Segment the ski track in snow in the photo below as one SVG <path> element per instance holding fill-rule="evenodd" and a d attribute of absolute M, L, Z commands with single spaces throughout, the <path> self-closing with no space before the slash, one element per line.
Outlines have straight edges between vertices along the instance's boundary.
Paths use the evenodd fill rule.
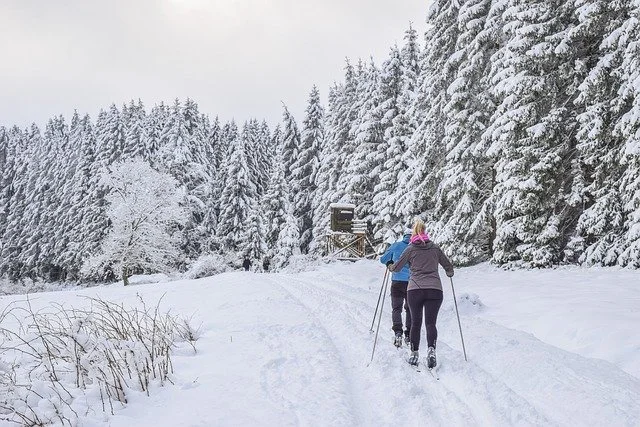
<path fill-rule="evenodd" d="M 435 382 L 432 377 L 410 377 L 416 373 L 405 364 L 405 350 L 390 349 L 388 341 L 389 333 L 383 331 L 378 338 L 377 356 L 383 363 L 374 360 L 369 369 L 376 369 L 380 385 L 388 382 L 379 377 L 392 376 L 400 368 L 404 373 L 404 378 L 398 382 L 399 386 L 393 390 L 382 390 L 381 397 L 390 393 L 396 394 L 396 404 L 384 409 L 384 413 L 395 414 L 397 405 L 407 407 L 406 419 L 397 420 L 396 413 L 393 419 L 385 420 L 384 424 L 400 421 L 404 425 L 422 425 L 427 421 L 440 425 L 451 423 L 458 425 L 488 425 L 498 423 L 502 425 L 531 425 L 550 424 L 549 420 L 538 413 L 534 407 L 508 387 L 493 378 L 490 374 L 478 369 L 471 375 L 459 368 L 451 369 L 447 375 L 454 376 L 446 381 Z M 348 283 L 311 280 L 307 282 L 294 279 L 286 280 L 290 292 L 297 291 L 307 299 L 309 306 L 314 306 L 323 311 L 325 322 L 332 323 L 328 329 L 338 331 L 336 339 L 343 335 L 344 326 L 339 325 L 349 320 L 347 329 L 363 335 L 369 325 L 363 317 L 364 313 L 370 314 L 376 309 L 368 306 L 368 310 L 356 310 L 357 317 L 353 315 L 353 304 L 364 305 L 362 301 L 357 300 L 352 294 L 362 295 L 362 290 L 349 287 Z M 371 383 L 362 385 L 359 395 L 365 395 L 378 384 Z M 384 414 L 378 414 L 375 418 L 367 420 L 364 425 L 376 424 Z M 358 354 L 356 360 L 369 360 L 369 355 Z M 390 314 L 386 309 L 383 315 L 387 325 Z M 366 377 L 368 372 L 364 372 L 354 377 Z M 410 399 L 406 399 L 406 388 L 409 389 Z M 457 380 L 459 387 L 449 386 L 450 382 L 455 385 Z M 358 350 L 367 349 L 365 343 Z M 388 309 L 389 297 L 384 304 Z M 493 394 L 497 397 L 488 400 Z M 331 307 L 340 307 L 337 311 Z M 461 354 L 455 356 L 462 358 Z"/>
<path fill-rule="evenodd" d="M 620 425 L 631 424 L 640 419 L 640 381 L 606 361 L 586 358 L 543 343 L 528 333 L 510 329 L 474 316 L 466 316 L 464 320 L 470 361 L 465 364 L 462 353 L 439 339 L 438 348 L 440 381 L 436 382 L 429 376 L 416 376 L 414 371 L 403 366 L 405 359 L 390 343 L 390 332 L 380 331 L 375 358 L 367 373 L 362 371 L 363 360 L 369 361 L 372 340 L 356 341 L 368 331 L 375 306 L 379 289 L 371 291 L 368 298 L 361 287 L 353 287 L 348 280 L 330 280 L 312 273 L 288 278 L 279 283 L 322 320 L 324 329 L 333 334 L 333 340 L 342 352 L 340 359 L 351 364 L 344 369 L 352 376 L 351 382 L 365 401 L 375 400 L 389 404 L 380 406 L 377 415 L 368 414 L 362 425 L 381 424 L 420 425 L 427 421 L 436 425 L 571 425 L 575 424 L 608 425 L 614 420 L 621 420 Z M 457 330 L 455 314 L 447 311 L 448 305 L 443 305 L 439 321 L 439 329 Z M 387 377 L 399 374 L 399 369 L 405 372 L 393 390 L 384 390 Z M 387 328 L 390 317 L 389 300 L 387 295 L 382 322 Z M 566 403 L 580 400 L 581 404 L 574 408 Z M 408 408 L 398 414 L 398 406 Z"/>
<path fill-rule="evenodd" d="M 331 425 L 342 426 L 359 425 L 358 416 L 354 411 L 353 394 L 337 348 L 317 317 L 292 294 L 289 293 L 285 296 L 297 305 L 299 319 L 306 319 L 303 323 L 290 328 L 272 327 L 260 335 L 265 344 L 275 353 L 281 353 L 282 357 L 274 359 L 263 366 L 261 373 L 261 384 L 265 392 L 276 404 L 280 403 L 295 415 L 295 425 L 314 425 L 314 421 L 328 417 Z M 275 287 L 279 284 L 273 280 L 266 281 Z"/>

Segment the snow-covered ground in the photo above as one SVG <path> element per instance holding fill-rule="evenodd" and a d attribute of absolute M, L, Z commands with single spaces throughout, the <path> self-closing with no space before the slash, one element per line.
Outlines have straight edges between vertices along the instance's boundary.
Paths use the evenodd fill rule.
<path fill-rule="evenodd" d="M 383 265 L 372 261 L 323 265 L 315 271 L 292 274 L 225 273 L 209 278 L 130 286 L 115 285 L 33 295 L 30 300 L 35 309 L 55 303 L 78 306 L 86 304 L 85 295 L 126 303 L 140 295 L 151 304 L 165 295 L 161 306 L 203 325 L 197 355 L 182 346 L 174 356 L 174 385 L 155 387 L 150 396 L 132 392 L 126 407 L 117 410 L 115 416 L 102 415 L 99 407 L 83 419 L 82 425 L 141 426 L 255 426 L 500 425 L 640 425 L 640 282 L 640 272 L 614 269 L 561 268 L 556 270 L 504 271 L 485 265 L 457 270 L 454 279 L 469 362 L 464 361 L 449 281 L 445 282 L 445 301 L 439 317 L 438 354 L 440 381 L 425 372 L 417 373 L 405 363 L 406 349 L 398 350 L 392 345 L 389 298 L 385 305 L 374 362 L 369 364 L 374 337 L 369 331 L 384 271 Z M 0 296 L 0 309 L 24 296 Z"/>

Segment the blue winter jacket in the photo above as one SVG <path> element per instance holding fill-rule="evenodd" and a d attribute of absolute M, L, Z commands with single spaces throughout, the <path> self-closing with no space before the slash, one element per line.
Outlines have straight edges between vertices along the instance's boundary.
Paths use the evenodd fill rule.
<path fill-rule="evenodd" d="M 381 263 L 386 265 L 389 261 L 397 262 L 401 255 L 408 246 L 409 244 L 411 235 L 406 233 L 403 237 L 402 241 L 396 242 L 392 244 L 382 256 L 380 259 Z M 409 281 L 410 274 L 409 265 L 407 264 L 398 272 L 394 272 L 392 275 L 392 281 Z"/>

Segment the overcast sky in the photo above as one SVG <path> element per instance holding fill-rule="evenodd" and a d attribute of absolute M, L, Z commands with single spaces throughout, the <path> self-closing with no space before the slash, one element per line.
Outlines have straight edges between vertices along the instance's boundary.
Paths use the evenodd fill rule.
<path fill-rule="evenodd" d="M 285 102 L 300 122 L 311 86 L 317 83 L 324 101 L 331 82 L 343 79 L 344 57 L 368 59 L 371 54 L 379 65 L 395 42 L 400 44 L 410 21 L 419 32 L 422 44 L 428 0 L 71 0 L 0 0 L 0 124 L 25 126 L 33 122 L 42 125 L 53 115 L 62 114 L 69 118 L 74 109 L 90 113 L 94 120 L 99 109 L 135 98 L 141 98 L 148 109 L 159 101 L 190 97 L 198 103 L 202 112 L 226 120 L 233 118 L 239 121 L 254 117 L 276 123 L 281 117 L 281 101 Z"/>

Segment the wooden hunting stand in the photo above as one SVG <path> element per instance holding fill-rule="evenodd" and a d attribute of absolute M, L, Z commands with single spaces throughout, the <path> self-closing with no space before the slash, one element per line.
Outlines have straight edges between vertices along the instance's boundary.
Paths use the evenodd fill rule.
<path fill-rule="evenodd" d="M 331 230 L 326 236 L 326 249 L 328 257 L 345 260 L 355 260 L 365 258 L 372 258 L 376 257 L 376 253 L 374 249 L 369 236 L 367 223 L 363 220 L 354 219 L 355 205 L 344 203 L 334 203 L 330 205 L 331 217 Z"/>

